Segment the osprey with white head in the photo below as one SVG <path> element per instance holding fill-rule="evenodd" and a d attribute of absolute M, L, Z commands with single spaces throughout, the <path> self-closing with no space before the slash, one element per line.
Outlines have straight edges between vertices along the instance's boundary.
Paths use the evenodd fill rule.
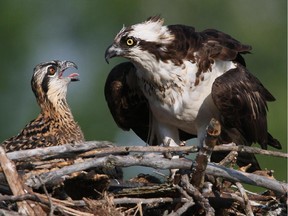
<path fill-rule="evenodd" d="M 198 140 L 198 145 L 201 145 L 204 139 L 206 127 L 212 118 L 219 120 L 223 129 L 219 139 L 219 144 L 233 142 L 240 145 L 250 145 L 257 142 L 265 149 L 270 145 L 276 148 L 281 148 L 281 144 L 268 133 L 266 116 L 267 102 L 275 100 L 269 91 L 247 69 L 242 55 L 250 52 L 251 46 L 243 44 L 223 32 L 213 29 L 208 29 L 197 33 L 193 27 L 182 25 L 172 25 L 164 26 L 162 17 L 156 16 L 148 19 L 144 22 L 123 28 L 116 36 L 112 45 L 107 48 L 105 55 L 106 61 L 113 57 L 124 57 L 130 61 L 117 65 L 110 73 L 105 84 L 105 94 L 108 105 L 116 123 L 125 130 L 133 129 L 137 135 L 152 145 L 158 144 L 177 146 L 183 141 L 196 136 Z M 253 154 L 241 153 L 237 162 L 240 167 L 251 163 L 250 172 L 261 168 Z M 211 160 L 217 162 L 224 156 L 213 152 Z"/>

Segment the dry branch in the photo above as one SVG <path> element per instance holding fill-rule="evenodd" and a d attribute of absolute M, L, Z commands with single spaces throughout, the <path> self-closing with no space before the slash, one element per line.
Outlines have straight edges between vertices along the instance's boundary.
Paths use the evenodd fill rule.
<path fill-rule="evenodd" d="M 184 146 L 174 147 L 152 146 L 123 146 L 121 147 L 113 145 L 113 143 L 106 141 L 90 141 L 79 144 L 67 144 L 59 146 L 55 146 L 44 148 L 40 148 L 28 150 L 24 150 L 7 153 L 8 158 L 15 161 L 31 161 L 31 158 L 43 159 L 44 158 L 52 157 L 52 156 L 60 158 L 61 157 L 69 158 L 78 157 L 90 157 L 95 156 L 99 157 L 111 154 L 122 154 L 136 152 L 156 152 L 163 153 L 167 152 L 184 153 L 196 153 L 199 149 L 195 146 Z M 214 147 L 213 151 L 230 151 L 245 152 L 257 154 L 260 154 L 278 157 L 288 158 L 288 154 L 282 152 L 266 150 L 255 147 L 245 146 L 236 146 L 232 144 L 219 145 Z"/>
<path fill-rule="evenodd" d="M 122 198 L 115 198 L 113 199 L 113 203 L 117 205 L 122 204 L 135 204 L 139 203 L 146 204 L 165 203 L 183 203 L 189 201 L 185 198 L 173 198 L 169 197 L 153 198 L 132 198 L 124 197 Z M 103 201 L 101 202 L 105 202 L 107 201 Z"/>
<path fill-rule="evenodd" d="M 34 188 L 38 188 L 42 185 L 38 178 L 40 178 L 44 184 L 48 184 L 59 179 L 64 177 L 72 173 L 92 168 L 99 167 L 116 167 L 143 166 L 150 167 L 158 169 L 190 169 L 193 164 L 191 160 L 185 159 L 184 158 L 171 160 L 164 158 L 162 155 L 152 154 L 153 153 L 145 155 L 135 155 L 119 156 L 111 155 L 104 157 L 92 159 L 87 159 L 83 162 L 64 167 L 60 169 L 45 173 L 41 174 L 38 176 L 33 176 L 26 180 L 27 185 Z M 212 175 L 216 177 L 222 177 L 228 180 L 235 182 L 240 182 L 248 184 L 262 187 L 284 194 L 288 191 L 287 184 L 266 177 L 234 170 L 232 169 L 226 168 L 213 163 L 209 163 L 206 170 L 206 174 Z"/>
<path fill-rule="evenodd" d="M 191 182 L 195 187 L 200 188 L 203 186 L 204 182 L 205 172 L 208 162 L 209 159 L 212 153 L 213 149 L 217 143 L 218 139 L 218 135 L 219 136 L 221 132 L 221 128 L 220 124 L 216 119 L 212 119 L 206 129 L 206 136 L 203 145 L 200 149 L 198 154 L 197 155 L 195 160 L 195 164 L 193 168 L 193 173 L 192 177 Z"/>
<path fill-rule="evenodd" d="M 187 193 L 192 196 L 203 209 L 204 209 L 205 213 L 206 216 L 213 216 L 215 215 L 215 211 L 211 206 L 208 200 L 208 199 L 205 198 L 200 191 L 191 184 L 189 182 L 189 178 L 187 174 L 181 176 L 181 181 L 180 183 L 183 188 L 186 189 Z"/>
<path fill-rule="evenodd" d="M 256 154 L 278 157 L 288 158 L 288 154 L 283 152 L 268 150 L 263 149 L 256 147 L 247 146 L 239 145 L 236 146 L 236 144 L 232 143 L 228 144 L 220 145 L 214 147 L 213 151 L 229 151 L 244 152 Z"/>
<path fill-rule="evenodd" d="M 53 203 L 53 204 L 57 210 L 70 215 L 87 216 L 91 216 L 94 214 L 91 214 L 75 210 L 70 207 L 81 206 L 85 206 L 86 204 L 82 200 L 81 205 L 77 205 L 78 201 L 76 204 L 68 201 L 59 200 L 54 198 L 51 198 L 41 194 L 32 194 L 26 193 L 26 194 L 14 196 L 7 196 L 9 195 L 0 196 L 0 201 L 8 201 L 12 202 L 27 201 L 31 200 L 32 201 L 40 203 L 49 207 L 50 207 L 52 201 Z M 39 213 L 36 215 L 47 215 L 43 212 L 40 214 Z"/>
<path fill-rule="evenodd" d="M 241 183 L 237 182 L 235 184 L 237 187 L 243 199 L 244 203 L 243 202 L 244 206 L 243 207 L 247 216 L 252 216 L 254 215 L 252 210 L 250 202 L 245 190 Z"/>
<path fill-rule="evenodd" d="M 7 180 L 8 183 L 14 195 L 23 195 L 27 192 L 27 188 L 25 189 L 23 182 L 21 178 L 18 174 L 16 169 L 15 164 L 8 159 L 4 150 L 1 146 L 0 149 L 0 163 Z M 22 202 L 17 202 L 18 208 L 18 210 L 20 214 L 29 215 L 33 216 L 34 215 L 43 215 L 45 214 L 41 207 L 39 205 L 32 202 L 20 201 Z"/>
<path fill-rule="evenodd" d="M 89 141 L 79 144 L 67 144 L 58 146 L 54 146 L 43 148 L 39 148 L 26 150 L 16 151 L 8 153 L 7 154 L 8 158 L 15 161 L 30 161 L 30 159 L 36 157 L 39 159 L 50 157 L 57 155 L 59 157 L 73 157 L 78 154 L 84 152 L 94 149 L 100 148 L 100 149 L 104 148 L 108 148 L 109 149 L 114 146 L 111 142 L 105 141 Z"/>

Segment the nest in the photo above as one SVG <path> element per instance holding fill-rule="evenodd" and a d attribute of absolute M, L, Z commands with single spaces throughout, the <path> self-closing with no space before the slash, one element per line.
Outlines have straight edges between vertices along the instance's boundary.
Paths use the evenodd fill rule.
<path fill-rule="evenodd" d="M 114 215 L 167 215 L 171 216 L 178 215 L 287 215 L 287 184 L 276 180 L 273 176 L 273 171 L 267 170 L 260 170 L 253 173 L 244 172 L 250 167 L 235 167 L 238 151 L 287 158 L 287 154 L 279 152 L 263 150 L 259 148 L 233 145 L 225 146 L 215 146 L 218 131 L 213 124 L 207 131 L 207 138 L 201 150 L 192 146 L 170 147 L 162 147 L 158 146 L 142 147 L 135 146 L 117 147 L 112 143 L 104 141 L 92 141 L 79 144 L 73 144 L 5 153 L 0 146 L 0 161 L 2 169 L 0 175 L 0 213 L 4 215 L 71 215 L 84 216 L 99 215 L 103 216 Z M 178 169 L 173 177 L 158 173 L 154 175 L 140 173 L 130 180 L 123 180 L 123 173 L 121 168 L 130 166 L 143 166 L 158 169 Z M 225 159 L 218 164 L 208 162 L 209 154 L 213 151 L 224 151 L 229 152 Z M 252 192 L 244 188 L 248 184 L 253 185 L 262 189 L 262 192 Z M 196 160 L 187 159 L 185 155 L 196 154 Z M 181 155 L 178 159 L 169 159 L 166 155 L 175 155 Z"/>

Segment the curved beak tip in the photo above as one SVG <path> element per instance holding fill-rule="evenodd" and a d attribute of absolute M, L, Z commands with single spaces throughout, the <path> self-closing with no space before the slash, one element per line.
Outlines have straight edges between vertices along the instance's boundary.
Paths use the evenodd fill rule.
<path fill-rule="evenodd" d="M 105 55 L 105 60 L 107 64 L 109 64 L 109 60 L 111 57 L 110 51 L 110 47 L 109 46 L 106 50 Z"/>
<path fill-rule="evenodd" d="M 119 50 L 117 49 L 118 48 L 112 45 L 111 45 L 106 49 L 105 54 L 105 60 L 109 65 L 109 60 L 114 57 L 119 56 Z"/>
<path fill-rule="evenodd" d="M 78 69 L 78 67 L 74 62 L 70 61 L 64 61 L 63 64 L 64 68 L 63 69 L 65 70 L 69 68 L 73 68 L 72 67 L 76 69 Z"/>

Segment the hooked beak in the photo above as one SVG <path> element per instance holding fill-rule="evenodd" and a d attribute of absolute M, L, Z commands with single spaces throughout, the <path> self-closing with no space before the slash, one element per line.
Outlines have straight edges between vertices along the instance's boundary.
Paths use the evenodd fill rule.
<path fill-rule="evenodd" d="M 108 64 L 109 64 L 109 59 L 110 59 L 117 56 L 121 56 L 122 52 L 122 50 L 118 47 L 115 45 L 113 44 L 111 45 L 106 49 L 105 54 L 105 59 Z"/>
<path fill-rule="evenodd" d="M 61 70 L 59 76 L 59 77 L 63 77 L 62 76 L 65 70 L 67 70 L 69 68 L 73 68 L 78 69 L 78 67 L 74 62 L 70 61 L 62 61 L 61 64 Z M 72 73 L 67 77 L 72 81 L 77 81 L 81 80 L 79 78 L 79 74 L 77 73 Z"/>

